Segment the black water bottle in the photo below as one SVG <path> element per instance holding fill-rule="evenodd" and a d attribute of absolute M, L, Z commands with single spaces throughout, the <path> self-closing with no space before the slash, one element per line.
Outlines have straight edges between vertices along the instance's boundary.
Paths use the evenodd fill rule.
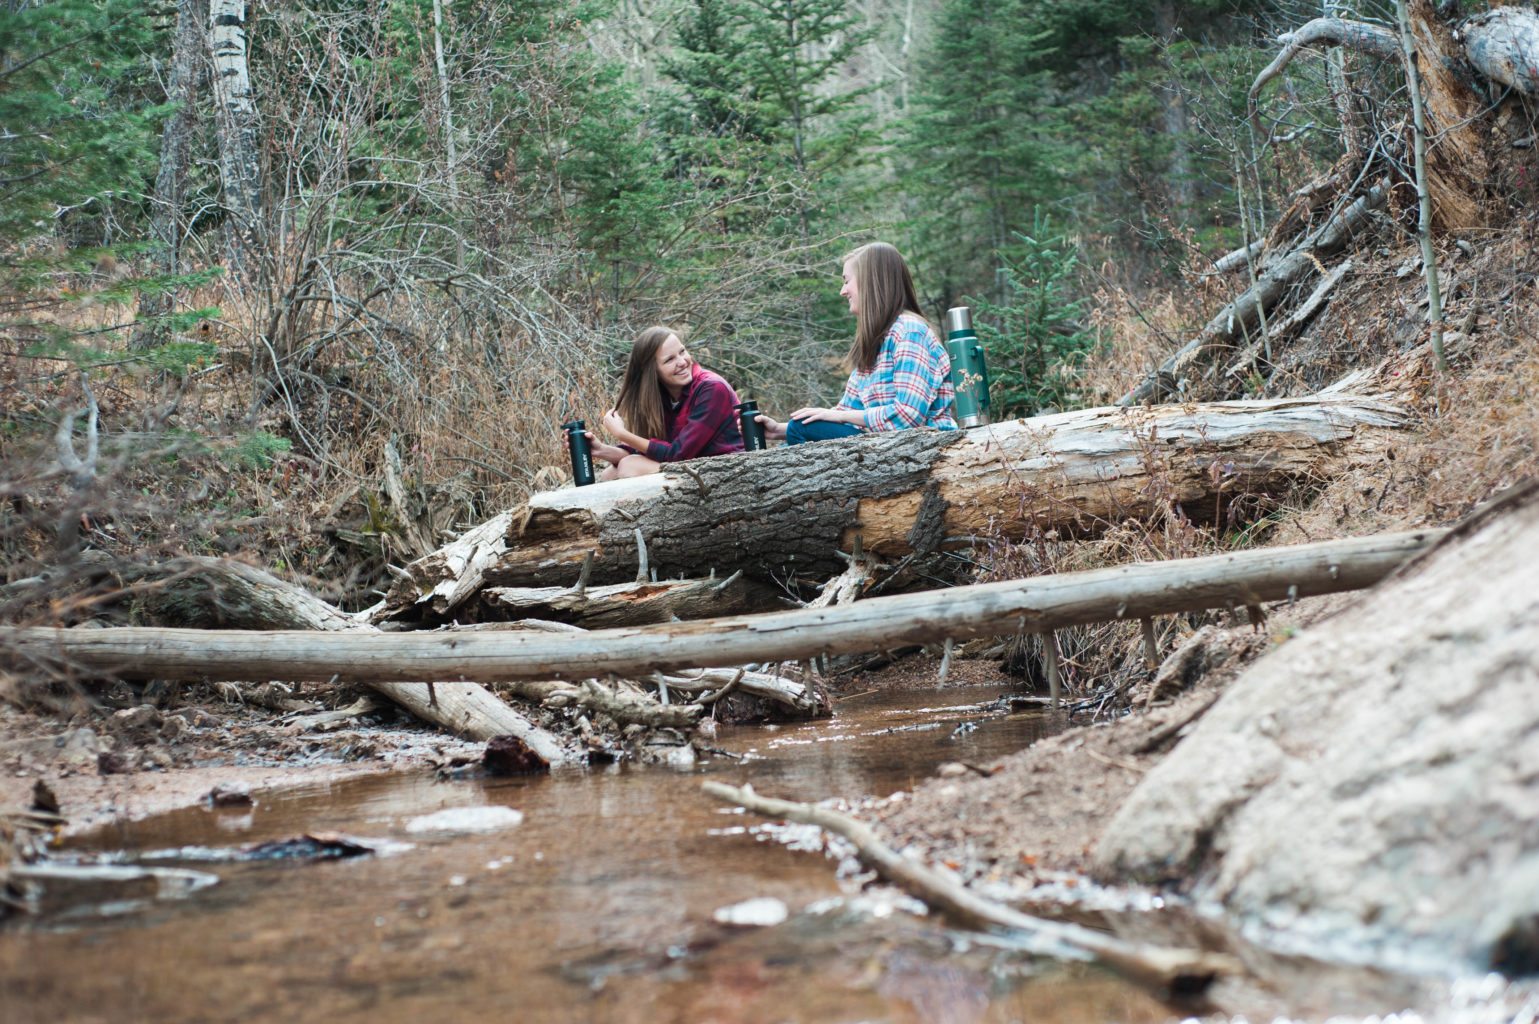
<path fill-rule="evenodd" d="M 562 429 L 566 431 L 573 476 L 576 486 L 592 485 L 595 481 L 590 441 L 586 433 L 585 422 L 581 420 L 574 420 L 562 425 Z"/>
<path fill-rule="evenodd" d="M 757 422 L 758 408 L 755 400 L 748 400 L 740 403 L 735 407 L 739 415 L 740 425 L 745 450 L 750 451 L 765 450 L 767 446 L 763 424 Z"/>

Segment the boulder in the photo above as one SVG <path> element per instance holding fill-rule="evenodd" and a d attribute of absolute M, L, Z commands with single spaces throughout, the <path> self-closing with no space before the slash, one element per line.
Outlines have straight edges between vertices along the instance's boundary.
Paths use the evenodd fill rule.
<path fill-rule="evenodd" d="M 1097 874 L 1179 886 L 1201 901 L 1216 901 L 1274 944 L 1328 951 L 1337 958 L 1443 971 L 1453 964 L 1522 974 L 1539 968 L 1539 484 L 1516 490 L 1429 553 L 1371 591 L 1360 603 L 1284 643 L 1241 675 L 1187 737 L 1134 791 L 1101 837 L 1095 856 Z"/>

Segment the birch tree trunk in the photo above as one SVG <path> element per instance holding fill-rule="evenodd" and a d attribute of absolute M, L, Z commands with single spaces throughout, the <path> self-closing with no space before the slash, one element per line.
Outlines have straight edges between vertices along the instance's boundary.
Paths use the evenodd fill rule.
<path fill-rule="evenodd" d="M 210 0 L 209 41 L 213 63 L 213 83 L 223 203 L 227 220 L 227 240 L 231 272 L 244 280 L 258 277 L 264 254 L 259 119 L 248 63 L 247 0 Z"/>

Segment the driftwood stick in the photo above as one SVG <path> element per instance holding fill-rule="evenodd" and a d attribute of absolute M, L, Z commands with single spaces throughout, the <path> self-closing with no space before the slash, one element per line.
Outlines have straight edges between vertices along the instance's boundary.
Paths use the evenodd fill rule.
<path fill-rule="evenodd" d="M 1145 616 L 1141 620 L 1144 664 L 1147 671 L 1154 672 L 1158 665 L 1158 649 L 1153 618 Z"/>
<path fill-rule="evenodd" d="M 1097 962 L 1139 983 L 1165 993 L 1197 994 L 1220 976 L 1237 973 L 1240 967 L 1232 958 L 1218 954 L 1135 945 L 1080 926 L 1033 917 L 979 896 L 956 881 L 898 853 L 863 822 L 831 809 L 759 796 L 748 786 L 738 788 L 707 781 L 702 787 L 708 795 L 760 815 L 819 827 L 852 843 L 860 860 L 891 882 L 963 926 L 983 930 L 1006 929 L 1019 934 L 1030 952 L 1060 959 Z"/>
<path fill-rule="evenodd" d="M 1346 591 L 1371 586 L 1443 534 L 1439 529 L 1273 548 L 953 588 L 938 602 L 933 592 L 877 597 L 845 606 L 564 635 L 530 631 L 401 633 L 188 630 L 143 628 L 68 629 L 0 627 L 0 647 L 19 662 L 64 663 L 125 678 L 339 680 L 375 683 L 400 680 L 445 679 L 491 681 L 636 675 L 698 666 L 801 659 L 821 653 L 859 653 L 901 645 L 1048 630 L 1127 617 L 1136 618 Z"/>
<path fill-rule="evenodd" d="M 1060 706 L 1060 692 L 1061 688 L 1060 671 L 1060 663 L 1055 632 L 1050 630 L 1041 634 L 1040 638 L 1043 646 L 1043 662 L 1049 688 L 1051 707 L 1056 711 Z"/>

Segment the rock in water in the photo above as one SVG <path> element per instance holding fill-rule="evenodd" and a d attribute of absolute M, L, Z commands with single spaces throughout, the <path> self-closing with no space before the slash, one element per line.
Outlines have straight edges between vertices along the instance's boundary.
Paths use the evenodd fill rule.
<path fill-rule="evenodd" d="M 764 927 L 782 924 L 788 917 L 788 908 L 783 902 L 775 898 L 761 897 L 717 909 L 712 916 L 715 921 L 722 924 L 746 927 Z"/>
<path fill-rule="evenodd" d="M 407 822 L 406 831 L 412 833 L 487 833 L 515 827 L 522 823 L 524 816 L 519 810 L 500 806 L 480 806 L 474 807 L 453 808 L 414 818 Z"/>

